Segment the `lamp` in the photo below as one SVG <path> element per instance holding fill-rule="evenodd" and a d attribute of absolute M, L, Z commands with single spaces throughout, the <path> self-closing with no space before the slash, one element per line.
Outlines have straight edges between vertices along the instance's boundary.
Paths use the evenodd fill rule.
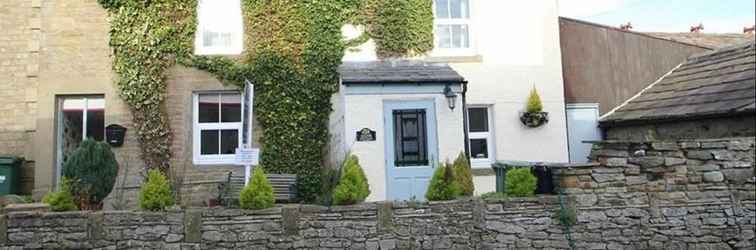
<path fill-rule="evenodd" d="M 457 96 L 452 90 L 450 86 L 451 85 L 446 85 L 446 86 L 444 89 L 444 94 L 448 102 L 448 105 L 451 110 L 454 110 L 456 104 L 456 100 Z"/>

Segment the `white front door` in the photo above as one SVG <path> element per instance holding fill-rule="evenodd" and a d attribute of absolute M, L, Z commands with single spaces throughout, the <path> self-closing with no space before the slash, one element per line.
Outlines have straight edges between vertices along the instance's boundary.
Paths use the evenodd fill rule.
<path fill-rule="evenodd" d="M 387 182 L 388 200 L 408 200 L 413 199 L 424 200 L 426 191 L 437 162 L 438 150 L 436 132 L 436 118 L 433 100 L 421 101 L 392 101 L 384 103 L 384 115 L 385 127 Z"/>

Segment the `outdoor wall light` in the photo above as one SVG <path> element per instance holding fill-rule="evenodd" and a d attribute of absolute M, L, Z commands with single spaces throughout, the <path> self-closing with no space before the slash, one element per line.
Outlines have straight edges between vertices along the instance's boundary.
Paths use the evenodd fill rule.
<path fill-rule="evenodd" d="M 456 104 L 456 100 L 457 96 L 452 90 L 450 86 L 451 85 L 446 85 L 446 86 L 444 89 L 444 94 L 448 102 L 448 105 L 451 110 L 454 110 Z"/>

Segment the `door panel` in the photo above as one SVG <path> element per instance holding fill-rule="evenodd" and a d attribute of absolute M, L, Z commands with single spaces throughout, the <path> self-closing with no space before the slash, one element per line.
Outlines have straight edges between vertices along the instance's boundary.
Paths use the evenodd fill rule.
<path fill-rule="evenodd" d="M 385 151 L 386 159 L 388 200 L 408 200 L 413 199 L 424 200 L 425 193 L 437 161 L 438 150 L 436 130 L 436 121 L 434 103 L 431 99 L 427 101 L 393 101 L 384 103 L 384 116 L 386 135 L 386 146 Z"/>
<path fill-rule="evenodd" d="M 599 116 L 598 105 L 592 104 L 567 104 L 567 120 L 569 144 L 570 163 L 583 163 L 588 162 L 588 157 L 592 147 L 592 143 L 586 143 L 583 141 L 594 141 L 601 140 L 601 133 L 598 127 L 598 120 Z"/>

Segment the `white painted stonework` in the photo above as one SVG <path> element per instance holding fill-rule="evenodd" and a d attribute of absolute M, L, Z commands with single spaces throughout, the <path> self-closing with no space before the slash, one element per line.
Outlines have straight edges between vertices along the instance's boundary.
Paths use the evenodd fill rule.
<path fill-rule="evenodd" d="M 471 25 L 470 29 L 472 53 L 450 56 L 437 50 L 420 59 L 446 62 L 468 81 L 466 105 L 485 105 L 492 110 L 491 114 L 494 154 L 496 160 L 568 162 L 567 136 L 559 36 L 557 0 L 530 1 L 470 0 Z M 464 147 L 461 103 L 452 113 L 446 105 L 446 101 L 441 94 L 423 95 L 344 95 L 342 90 L 342 102 L 334 109 L 344 111 L 343 115 L 335 114 L 331 118 L 343 116 L 343 128 L 331 128 L 342 134 L 342 148 L 349 149 L 360 157 L 360 161 L 368 176 L 372 193 L 368 200 L 381 200 L 386 199 L 383 131 L 382 100 L 395 99 L 435 98 L 437 107 L 439 152 L 442 158 L 453 159 Z M 543 102 L 544 111 L 549 112 L 550 123 L 538 128 L 527 128 L 519 122 L 519 113 L 524 110 L 529 92 L 535 86 Z M 344 61 L 363 61 L 376 60 L 373 41 L 369 41 L 355 51 L 347 51 Z M 353 132 L 364 127 L 375 128 L 379 139 L 373 143 L 354 142 Z M 494 176 L 475 176 L 476 195 L 495 190 Z M 344 27 L 344 35 L 355 38 L 361 30 L 354 27 Z M 490 168 L 490 165 L 477 165 L 476 168 Z"/>

